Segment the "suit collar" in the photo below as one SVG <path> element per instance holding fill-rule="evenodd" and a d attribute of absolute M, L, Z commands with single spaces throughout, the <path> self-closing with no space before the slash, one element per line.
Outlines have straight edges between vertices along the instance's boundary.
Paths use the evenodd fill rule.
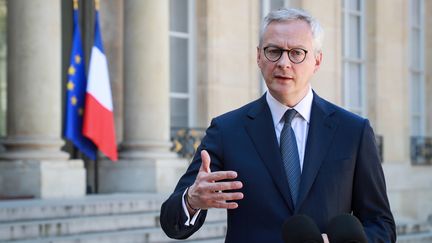
<path fill-rule="evenodd" d="M 335 113 L 335 109 L 333 105 L 324 100 L 314 93 L 314 97 L 312 105 L 311 115 L 311 119 L 305 151 L 305 155 L 300 185 L 299 194 L 297 205 L 296 212 L 300 209 L 316 178 L 317 174 L 326 155 L 333 138 L 339 122 L 333 114 Z"/>
<path fill-rule="evenodd" d="M 247 132 L 253 143 L 255 148 L 266 167 L 272 179 L 285 201 L 290 212 L 293 213 L 294 209 L 290 194 L 288 182 L 285 174 L 277 140 L 270 110 L 267 103 L 264 94 L 251 108 L 248 113 L 245 126 Z"/>
<path fill-rule="evenodd" d="M 335 111 L 334 106 L 330 104 L 313 92 L 313 98 L 311 112 L 310 123 L 301 178 L 298 201 L 295 212 L 300 211 L 301 206 L 310 190 L 320 168 L 338 125 L 338 120 L 332 115 Z M 246 122 L 246 129 L 253 143 L 261 158 L 271 175 L 274 182 L 285 200 L 290 211 L 294 213 L 294 209 L 289 189 L 288 181 L 284 172 L 282 159 L 281 157 L 270 110 L 266 101 L 265 94 L 251 107 L 248 113 L 248 118 Z"/>
<path fill-rule="evenodd" d="M 272 115 L 274 126 L 275 128 L 287 110 L 291 108 L 295 109 L 302 118 L 308 123 L 310 122 L 310 117 L 311 109 L 313 98 L 313 93 L 311 88 L 309 86 L 309 90 L 305 96 L 293 107 L 289 107 L 281 103 L 268 92 L 266 92 L 266 100 L 270 109 Z"/>

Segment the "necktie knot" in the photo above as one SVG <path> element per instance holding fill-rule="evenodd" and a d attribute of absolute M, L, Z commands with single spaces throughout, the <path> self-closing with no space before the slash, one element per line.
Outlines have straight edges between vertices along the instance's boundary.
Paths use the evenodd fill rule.
<path fill-rule="evenodd" d="M 284 120 L 286 124 L 291 124 L 291 123 L 293 119 L 297 113 L 298 112 L 294 109 L 289 109 L 285 112 L 284 116 Z"/>

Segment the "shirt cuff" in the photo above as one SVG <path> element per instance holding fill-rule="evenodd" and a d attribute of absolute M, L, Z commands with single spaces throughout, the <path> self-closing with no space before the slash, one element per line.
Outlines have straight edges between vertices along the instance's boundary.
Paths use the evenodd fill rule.
<path fill-rule="evenodd" d="M 198 210 L 191 219 L 186 205 L 185 199 L 185 195 L 188 189 L 188 187 L 184 192 L 182 196 L 182 206 L 184 211 L 187 218 L 187 220 L 184 225 L 186 226 L 190 226 L 194 225 L 195 222 L 199 215 L 201 211 L 201 209 Z"/>

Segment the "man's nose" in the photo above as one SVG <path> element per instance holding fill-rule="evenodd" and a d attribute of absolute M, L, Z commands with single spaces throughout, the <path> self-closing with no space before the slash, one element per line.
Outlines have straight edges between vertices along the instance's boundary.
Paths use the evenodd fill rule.
<path fill-rule="evenodd" d="M 277 66 L 280 68 L 286 68 L 291 67 L 292 64 L 290 59 L 289 58 L 287 50 L 286 52 L 285 50 L 282 54 L 282 55 L 279 60 L 278 59 Z"/>

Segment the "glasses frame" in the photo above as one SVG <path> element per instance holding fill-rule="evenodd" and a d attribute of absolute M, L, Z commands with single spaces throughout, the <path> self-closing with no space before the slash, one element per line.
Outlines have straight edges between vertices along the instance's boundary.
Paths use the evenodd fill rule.
<path fill-rule="evenodd" d="M 299 64 L 303 62 L 305 59 L 308 52 L 308 51 L 302 48 L 299 48 L 285 49 L 273 46 L 268 46 L 263 48 L 263 52 L 266 59 L 272 62 L 276 62 L 280 60 L 280 59 L 284 53 L 285 52 L 287 52 L 288 57 L 291 62 L 295 64 Z M 269 58 L 266 54 L 266 50 L 269 48 L 275 48 L 282 51 L 281 52 L 280 56 L 277 59 L 273 60 Z M 290 54 L 291 50 L 292 52 L 294 50 L 299 50 L 304 51 L 305 54 L 303 59 L 301 61 L 297 62 L 292 60 Z"/>

